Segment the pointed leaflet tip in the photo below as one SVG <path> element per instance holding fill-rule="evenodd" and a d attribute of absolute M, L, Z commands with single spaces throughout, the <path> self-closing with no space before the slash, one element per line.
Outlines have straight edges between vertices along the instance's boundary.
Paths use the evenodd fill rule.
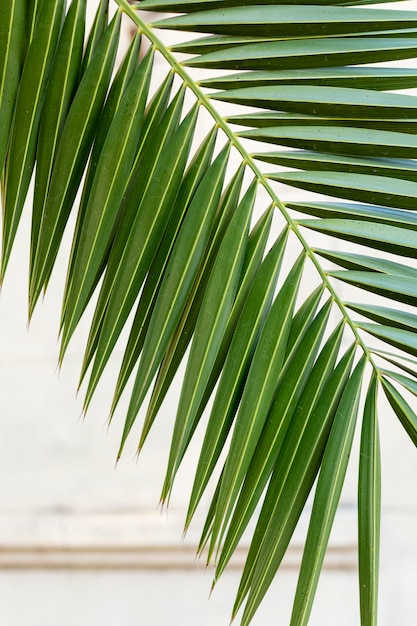
<path fill-rule="evenodd" d="M 27 323 L 27 327 L 28 329 L 33 313 L 32 299 L 30 293 L 29 292 L 28 299 L 28 312 Z"/>
<path fill-rule="evenodd" d="M 2 285 L 4 281 L 6 266 L 7 263 L 6 262 L 4 258 L 4 256 L 3 255 L 0 264 L 0 285 Z M 3 243 L 3 247 L 4 249 L 4 245 Z"/>

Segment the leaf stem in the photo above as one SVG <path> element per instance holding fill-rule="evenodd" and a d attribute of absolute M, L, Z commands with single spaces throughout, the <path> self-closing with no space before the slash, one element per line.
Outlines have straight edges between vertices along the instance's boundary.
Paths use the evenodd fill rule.
<path fill-rule="evenodd" d="M 278 197 L 266 177 L 236 135 L 213 105 L 209 98 L 189 75 L 185 69 L 154 32 L 153 28 L 142 19 L 133 6 L 129 4 L 127 0 L 114 0 L 121 11 L 125 13 L 163 56 L 173 70 L 193 93 L 199 104 L 205 108 L 228 139 L 230 143 L 240 154 L 244 162 L 252 171 L 271 198 L 274 204 L 279 210 L 290 228 L 298 239 L 308 258 L 310 259 L 346 323 L 350 328 L 356 340 L 357 345 L 360 346 L 367 360 L 373 368 L 379 378 L 379 370 L 374 361 L 370 350 L 363 341 L 343 302 L 339 297 L 315 254 L 300 231 L 299 226 L 288 211 L 285 205 Z"/>

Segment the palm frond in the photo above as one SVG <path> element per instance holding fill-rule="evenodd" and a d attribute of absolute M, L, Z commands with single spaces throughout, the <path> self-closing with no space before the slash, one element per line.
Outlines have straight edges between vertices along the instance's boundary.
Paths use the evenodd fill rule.
<path fill-rule="evenodd" d="M 61 313 L 61 361 L 89 303 L 94 305 L 79 383 L 86 381 L 86 411 L 124 328 L 130 329 L 110 411 L 112 419 L 129 379 L 134 378 L 119 454 L 138 417 L 145 411 L 138 449 L 142 448 L 184 357 L 186 361 L 161 499 L 168 500 L 178 470 L 213 395 L 185 524 L 189 525 L 203 494 L 216 483 L 199 547 L 208 546 L 208 559 L 216 555 L 216 583 L 253 516 L 258 515 L 232 616 L 245 604 L 241 624 L 249 624 L 279 567 L 317 476 L 317 486 L 290 624 L 307 624 L 358 421 L 362 431 L 359 470 L 359 570 L 362 626 L 376 624 L 380 502 L 380 451 L 378 429 L 378 392 L 381 388 L 413 444 L 417 443 L 417 417 L 410 403 L 417 396 L 416 361 L 417 277 L 415 231 L 417 98 L 409 91 L 417 86 L 417 69 L 399 63 L 417 57 L 417 12 L 364 7 L 369 1 L 299 2 L 216 0 L 146 0 L 136 4 L 115 0 L 110 17 L 108 0 L 101 0 L 89 35 L 85 33 L 86 0 L 37 3 L 12 0 L 0 7 L 0 166 L 2 170 L 3 240 L 0 277 L 4 278 L 31 179 L 35 171 L 29 275 L 29 318 L 48 284 L 71 212 L 77 212 Z M 123 12 L 138 31 L 125 55 L 115 68 Z M 146 11 L 172 14 L 149 25 L 144 18 Z M 289 187 L 301 190 L 301 200 L 282 201 Z M 164 44 L 165 30 L 177 31 L 177 43 Z M 370 378 L 369 388 L 363 409 L 360 392 Z"/>

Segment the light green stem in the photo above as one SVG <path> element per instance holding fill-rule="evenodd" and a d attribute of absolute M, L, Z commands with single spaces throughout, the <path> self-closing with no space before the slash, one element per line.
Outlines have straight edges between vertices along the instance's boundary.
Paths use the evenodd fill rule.
<path fill-rule="evenodd" d="M 372 366 L 377 376 L 379 377 L 379 370 L 373 360 L 371 352 L 362 339 L 342 300 L 340 299 L 318 259 L 300 231 L 298 225 L 294 220 L 285 205 L 278 197 L 267 179 L 239 139 L 213 105 L 211 101 L 198 85 L 189 75 L 183 65 L 179 63 L 175 57 L 154 32 L 153 28 L 143 20 L 133 6 L 125 0 L 114 0 L 121 11 L 125 13 L 148 39 L 156 50 L 160 52 L 176 74 L 180 77 L 186 87 L 192 91 L 200 105 L 205 108 L 228 139 L 230 143 L 240 154 L 244 162 L 252 171 L 271 198 L 274 204 L 279 210 L 290 228 L 298 239 L 306 254 L 313 264 L 325 286 L 338 308 L 345 322 L 350 328 L 355 338 L 357 345 L 361 347 L 368 361 Z"/>

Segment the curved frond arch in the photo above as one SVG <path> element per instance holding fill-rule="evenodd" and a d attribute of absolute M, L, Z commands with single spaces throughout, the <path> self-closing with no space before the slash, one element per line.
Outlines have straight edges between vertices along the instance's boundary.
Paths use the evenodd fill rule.
<path fill-rule="evenodd" d="M 95 303 L 79 379 L 85 386 L 86 411 L 126 322 L 132 319 L 110 411 L 111 420 L 129 380 L 133 383 L 118 456 L 137 419 L 143 420 L 138 450 L 142 448 L 170 386 L 186 358 L 161 501 L 168 502 L 176 474 L 204 414 L 205 432 L 185 524 L 189 526 L 202 496 L 217 480 L 199 547 L 216 563 L 216 584 L 253 516 L 256 524 L 232 615 L 244 605 L 241 624 L 250 622 L 276 573 L 314 484 L 314 500 L 290 625 L 307 625 L 324 555 L 343 485 L 355 431 L 361 429 L 358 489 L 358 533 L 361 624 L 376 625 L 380 506 L 380 450 L 378 428 L 378 396 L 383 394 L 413 443 L 417 445 L 416 384 L 417 271 L 415 246 L 417 181 L 417 99 L 413 92 L 417 85 L 417 12 L 371 6 L 363 1 L 280 2 L 272 0 L 188 0 L 100 1 L 90 33 L 85 33 L 86 0 L 37 3 L 27 13 L 25 0 L 11 0 L 0 9 L 0 166 L 2 170 L 2 250 L 0 276 L 4 278 L 32 175 L 34 179 L 28 298 L 30 318 L 51 276 L 70 213 L 77 214 L 60 318 L 60 363 L 89 303 Z M 130 20 L 136 33 L 122 60 L 117 62 L 122 14 Z"/>

